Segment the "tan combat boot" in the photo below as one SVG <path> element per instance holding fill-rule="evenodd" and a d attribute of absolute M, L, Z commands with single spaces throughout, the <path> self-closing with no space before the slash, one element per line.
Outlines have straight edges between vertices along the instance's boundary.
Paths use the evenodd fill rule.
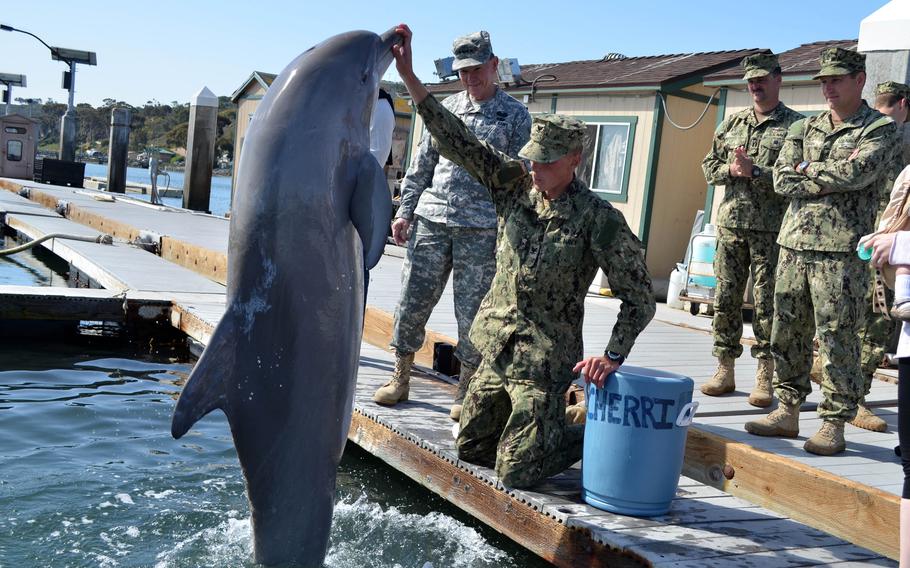
<path fill-rule="evenodd" d="M 777 436 L 793 438 L 797 437 L 799 432 L 799 404 L 788 405 L 781 402 L 777 408 L 766 416 L 758 420 L 746 422 L 745 426 L 745 430 L 752 434 L 762 436 Z"/>
<path fill-rule="evenodd" d="M 844 422 L 839 420 L 825 420 L 818 432 L 808 439 L 804 445 L 805 451 L 815 454 L 824 456 L 833 455 L 842 452 L 846 449 L 846 445 L 844 437 Z"/>
<path fill-rule="evenodd" d="M 414 353 L 397 353 L 394 371 L 391 380 L 375 392 L 373 398 L 374 402 L 383 405 L 391 406 L 403 401 L 407 401 L 409 396 L 409 389 L 410 373 L 414 358 Z"/>
<path fill-rule="evenodd" d="M 710 396 L 717 396 L 735 391 L 734 370 L 734 364 L 735 360 L 731 357 L 720 357 L 718 369 L 713 376 L 708 382 L 701 385 L 700 389 L 703 394 Z"/>
<path fill-rule="evenodd" d="M 462 363 L 456 395 L 449 415 L 452 420 L 459 422 L 465 396 L 470 383 L 478 368 Z"/>
<path fill-rule="evenodd" d="M 774 371 L 774 360 L 769 358 L 758 359 L 758 368 L 756 376 L 755 385 L 748 399 L 749 403 L 753 406 L 762 408 L 770 406 L 773 399 L 772 383 Z"/>
<path fill-rule="evenodd" d="M 857 413 L 853 420 L 850 421 L 851 424 L 857 427 L 876 432 L 885 432 L 887 429 L 887 423 L 881 418 L 872 413 L 865 405 L 862 401 L 857 408 Z"/>

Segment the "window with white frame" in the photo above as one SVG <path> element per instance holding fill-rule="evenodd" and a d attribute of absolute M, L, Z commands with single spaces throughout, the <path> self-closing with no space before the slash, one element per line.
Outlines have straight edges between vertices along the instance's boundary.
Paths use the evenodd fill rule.
<path fill-rule="evenodd" d="M 580 117 L 587 123 L 587 133 L 583 150 L 582 161 L 576 172 L 578 178 L 586 183 L 589 188 L 612 200 L 624 200 L 627 194 L 629 170 L 631 163 L 631 154 L 637 117 Z"/>

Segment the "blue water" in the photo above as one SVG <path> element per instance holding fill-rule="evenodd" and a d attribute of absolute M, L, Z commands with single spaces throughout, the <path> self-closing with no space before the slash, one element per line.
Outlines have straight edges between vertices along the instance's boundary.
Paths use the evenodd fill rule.
<path fill-rule="evenodd" d="M 53 286 L 66 287 L 68 264 L 57 257 L 42 247 L 40 246 L 15 254 L 7 256 L 0 256 L 0 285 L 34 286 Z M 9 249 L 22 244 L 10 236 L 0 236 L 0 249 Z"/>
<path fill-rule="evenodd" d="M 4 345 L 0 353 L 0 509 L 0 567 L 87 566 L 137 566 L 172 567 L 197 566 L 252 566 L 249 514 L 242 477 L 226 420 L 218 410 L 196 424 L 187 436 L 177 442 L 170 437 L 170 420 L 176 397 L 191 366 L 142 352 L 116 355 L 84 345 Z M 435 567 L 507 567 L 546 566 L 541 560 L 432 495 L 355 446 L 349 445 L 339 470 L 336 507 L 327 566 L 335 568 L 423 567 L 428 561 Z"/>
<path fill-rule="evenodd" d="M 212 176 L 210 202 L 210 211 L 215 215 L 223 215 L 230 210 L 231 184 L 232 177 L 227 176 Z M 151 183 L 148 169 L 129 167 L 127 171 L 127 181 L 135 183 L 147 184 Z M 182 207 L 182 197 L 168 197 L 165 190 L 167 186 L 167 178 L 162 175 L 157 180 L 159 191 L 164 196 L 162 200 L 164 204 L 176 207 Z M 107 164 L 86 163 L 85 176 L 90 177 L 107 177 Z M 170 179 L 169 188 L 183 189 L 184 181 L 183 172 L 168 172 Z M 130 193 L 128 196 L 146 200 L 150 199 L 150 195 L 134 194 Z"/>

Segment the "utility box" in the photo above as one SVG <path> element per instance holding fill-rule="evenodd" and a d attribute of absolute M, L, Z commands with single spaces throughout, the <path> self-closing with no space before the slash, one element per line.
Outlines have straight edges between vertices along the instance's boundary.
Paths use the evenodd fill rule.
<path fill-rule="evenodd" d="M 0 177 L 20 179 L 32 179 L 34 172 L 37 141 L 38 123 L 32 119 L 16 114 L 0 117 Z"/>
<path fill-rule="evenodd" d="M 40 158 L 35 160 L 34 181 L 50 184 L 80 188 L 84 186 L 84 176 L 85 164 L 81 162 L 73 162 L 62 160 L 47 158 Z"/>

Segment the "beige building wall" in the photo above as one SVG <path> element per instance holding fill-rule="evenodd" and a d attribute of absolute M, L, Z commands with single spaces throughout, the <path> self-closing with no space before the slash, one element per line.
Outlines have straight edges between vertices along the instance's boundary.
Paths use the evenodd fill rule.
<path fill-rule="evenodd" d="M 780 94 L 781 101 L 793 110 L 804 113 L 808 112 L 816 113 L 827 109 L 827 104 L 821 93 L 820 87 L 816 84 L 782 86 Z M 742 87 L 728 90 L 725 117 L 752 106 L 751 95 Z M 716 220 L 717 211 L 724 195 L 724 186 L 716 186 L 715 190 L 711 215 L 711 220 Z M 710 143 L 703 148 L 705 156 L 710 148 Z"/>
<path fill-rule="evenodd" d="M 654 93 L 645 93 L 638 95 L 622 95 L 575 96 L 561 95 L 557 98 L 556 113 L 584 116 L 637 116 L 635 136 L 632 146 L 632 160 L 630 166 L 627 201 L 623 202 L 612 201 L 612 205 L 622 213 L 634 233 L 639 233 L 645 185 L 653 125 Z M 545 112 L 551 112 L 549 105 Z"/>
<path fill-rule="evenodd" d="M 235 135 L 235 151 L 232 173 L 234 181 L 236 180 L 240 161 L 240 155 L 245 137 L 249 127 L 250 120 L 255 110 L 261 102 L 262 97 L 265 95 L 266 91 L 257 81 L 249 86 L 246 92 L 244 92 L 238 101 L 238 105 L 236 118 L 237 124 L 237 129 Z"/>
<path fill-rule="evenodd" d="M 690 129 L 682 130 L 672 125 L 664 118 L 662 129 L 647 249 L 647 265 L 654 279 L 665 279 L 683 258 L 696 212 L 704 207 L 707 190 L 707 185 L 701 169 L 701 163 L 714 132 L 718 106 L 711 105 L 699 123 Z M 707 103 L 671 96 L 667 98 L 668 117 L 681 126 L 688 126 L 695 122 L 705 109 Z M 715 91 L 701 87 L 689 87 L 686 91 L 709 96 Z"/>

